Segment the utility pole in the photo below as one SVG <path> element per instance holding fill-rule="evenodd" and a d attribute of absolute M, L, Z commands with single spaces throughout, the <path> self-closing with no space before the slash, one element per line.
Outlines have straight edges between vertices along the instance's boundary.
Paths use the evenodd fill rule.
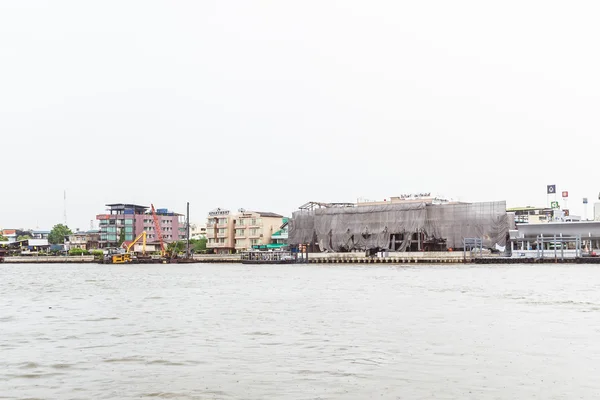
<path fill-rule="evenodd" d="M 187 202 L 187 206 L 186 223 L 186 236 L 187 240 L 186 253 L 186 258 L 189 259 L 190 255 L 190 229 L 189 210 L 189 202 Z"/>

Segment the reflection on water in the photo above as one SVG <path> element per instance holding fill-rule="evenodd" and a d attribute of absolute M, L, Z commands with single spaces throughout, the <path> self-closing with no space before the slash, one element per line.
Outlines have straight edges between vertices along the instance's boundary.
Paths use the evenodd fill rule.
<path fill-rule="evenodd" d="M 600 396 L 599 369 L 600 363 L 600 269 L 596 266 L 415 266 L 335 266 L 151 265 L 147 266 L 59 265 L 4 265 L 0 267 L 0 399 L 321 399 L 372 398 L 391 399 L 440 398 L 505 399 L 596 398 Z"/>

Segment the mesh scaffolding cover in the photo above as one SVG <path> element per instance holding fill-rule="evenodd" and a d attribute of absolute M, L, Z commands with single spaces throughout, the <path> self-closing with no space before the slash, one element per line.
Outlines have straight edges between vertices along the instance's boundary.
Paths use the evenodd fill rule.
<path fill-rule="evenodd" d="M 485 247 L 491 248 L 496 244 L 505 247 L 509 226 L 505 201 L 463 204 L 432 205 L 423 203 L 378 205 L 337 208 L 322 208 L 309 211 L 305 210 L 294 212 L 289 229 L 289 244 L 294 245 L 310 243 L 316 241 L 322 251 L 341 251 L 364 250 L 377 248 L 391 250 L 393 234 L 395 240 L 399 237 L 404 238 L 396 243 L 396 250 L 405 251 L 414 234 L 421 233 L 429 240 L 444 240 L 448 248 L 462 248 L 464 238 L 482 238 Z"/>

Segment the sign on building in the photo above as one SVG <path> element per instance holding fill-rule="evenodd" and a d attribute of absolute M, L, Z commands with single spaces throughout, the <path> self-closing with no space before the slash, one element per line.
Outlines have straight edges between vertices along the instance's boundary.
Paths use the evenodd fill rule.
<path fill-rule="evenodd" d="M 568 198 L 568 191 L 563 191 L 562 193 L 562 197 L 564 198 Z"/>
<path fill-rule="evenodd" d="M 560 208 L 559 203 L 558 201 L 552 201 L 551 204 L 551 208 L 554 209 L 558 209 Z"/>
<path fill-rule="evenodd" d="M 547 185 L 547 194 L 555 194 L 556 192 L 556 185 Z"/>
<path fill-rule="evenodd" d="M 230 214 L 230 212 L 229 210 L 225 210 L 218 208 L 214 210 L 213 210 L 208 213 L 210 217 L 211 216 L 225 216 Z"/>

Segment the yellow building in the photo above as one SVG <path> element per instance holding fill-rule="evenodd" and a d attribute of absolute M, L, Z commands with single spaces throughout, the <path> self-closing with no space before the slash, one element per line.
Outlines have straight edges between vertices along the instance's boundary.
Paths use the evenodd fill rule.
<path fill-rule="evenodd" d="M 283 216 L 274 213 L 266 212 L 241 211 L 237 216 L 234 222 L 235 230 L 234 239 L 234 243 L 236 251 L 244 251 L 250 249 L 254 246 L 266 246 L 272 242 L 272 235 L 279 230 L 283 222 Z"/>
<path fill-rule="evenodd" d="M 283 216 L 274 213 L 239 210 L 238 214 L 233 214 L 227 210 L 217 208 L 209 213 L 206 226 L 207 248 L 212 249 L 218 254 L 228 254 L 243 251 L 250 249 L 254 246 L 267 245 L 271 243 L 271 236 L 278 231 L 283 223 Z"/>

